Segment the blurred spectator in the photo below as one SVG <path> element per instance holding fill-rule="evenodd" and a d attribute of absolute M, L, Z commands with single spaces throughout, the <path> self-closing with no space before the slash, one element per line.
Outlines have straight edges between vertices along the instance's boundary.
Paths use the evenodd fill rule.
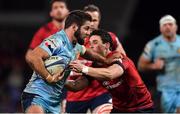
<path fill-rule="evenodd" d="M 50 11 L 50 16 L 52 17 L 52 21 L 43 26 L 37 31 L 32 40 L 29 46 L 29 48 L 26 54 L 26 58 L 29 52 L 30 54 L 31 50 L 32 50 L 40 44 L 41 44 L 41 43 L 44 39 L 57 32 L 61 30 L 64 26 L 64 22 L 65 18 L 68 14 L 67 3 L 66 5 L 66 0 L 52 0 L 50 3 L 51 10 Z"/>
<path fill-rule="evenodd" d="M 138 66 L 140 71 L 156 71 L 157 75 L 158 75 L 156 79 L 157 85 L 157 89 L 161 94 L 161 107 L 163 112 L 180 112 L 180 36 L 176 34 L 177 30 L 177 26 L 175 18 L 170 15 L 166 15 L 160 19 L 159 24 L 160 22 L 160 27 L 161 35 L 158 36 L 152 40 L 147 43 L 141 56 L 139 60 Z"/>

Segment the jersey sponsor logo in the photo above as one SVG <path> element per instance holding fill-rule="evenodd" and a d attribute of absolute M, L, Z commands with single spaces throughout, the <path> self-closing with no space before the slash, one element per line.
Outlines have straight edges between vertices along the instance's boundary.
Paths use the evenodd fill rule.
<path fill-rule="evenodd" d="M 122 79 L 120 80 L 119 81 L 115 83 L 110 81 L 105 81 L 103 82 L 103 86 L 104 86 L 108 89 L 113 89 L 121 85 L 123 81 Z"/>
<path fill-rule="evenodd" d="M 56 43 L 55 44 L 55 39 L 47 39 L 45 40 L 45 44 L 50 50 L 51 51 L 52 51 L 56 48 L 58 47 Z"/>

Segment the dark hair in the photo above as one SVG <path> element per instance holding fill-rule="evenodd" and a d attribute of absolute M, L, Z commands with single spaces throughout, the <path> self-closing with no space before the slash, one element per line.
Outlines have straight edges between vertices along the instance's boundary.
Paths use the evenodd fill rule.
<path fill-rule="evenodd" d="M 63 2 L 66 6 L 67 8 L 67 1 L 65 0 L 51 0 L 50 3 L 50 10 L 51 10 L 54 3 L 57 2 Z"/>
<path fill-rule="evenodd" d="M 101 20 L 101 14 L 100 9 L 96 6 L 92 4 L 85 6 L 83 10 L 86 12 L 88 11 L 91 12 L 96 12 L 94 11 L 98 12 L 99 16 L 99 20 Z"/>
<path fill-rule="evenodd" d="M 69 27 L 74 23 L 78 25 L 78 27 L 80 27 L 87 21 L 91 21 L 92 20 L 91 16 L 83 11 L 79 10 L 75 10 L 71 12 L 70 13 L 67 17 L 65 21 L 65 29 Z"/>
<path fill-rule="evenodd" d="M 94 30 L 90 35 L 90 39 L 91 37 L 91 36 L 96 35 L 100 36 L 101 39 L 103 43 L 110 43 L 110 50 L 112 50 L 113 45 L 111 36 L 107 31 L 100 29 L 96 30 Z"/>

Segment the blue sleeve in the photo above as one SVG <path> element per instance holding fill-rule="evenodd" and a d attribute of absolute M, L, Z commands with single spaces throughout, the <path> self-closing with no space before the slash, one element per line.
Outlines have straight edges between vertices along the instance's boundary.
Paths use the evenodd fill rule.
<path fill-rule="evenodd" d="M 84 55 L 84 54 L 86 51 L 86 47 L 77 43 L 75 47 L 75 50 L 79 52 L 81 54 L 79 55 Z"/>
<path fill-rule="evenodd" d="M 62 45 L 62 41 L 56 39 L 55 37 L 58 37 L 56 35 L 52 35 L 50 36 L 41 43 L 39 47 L 45 50 L 50 56 L 53 55 L 61 49 Z"/>

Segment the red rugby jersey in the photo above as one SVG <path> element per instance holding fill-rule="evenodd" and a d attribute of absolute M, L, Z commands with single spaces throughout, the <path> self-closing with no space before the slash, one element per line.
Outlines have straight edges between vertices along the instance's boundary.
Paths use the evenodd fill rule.
<path fill-rule="evenodd" d="M 105 93 L 108 92 L 107 89 L 102 86 L 97 80 L 93 80 L 89 86 L 82 90 L 77 92 L 73 92 L 69 91 L 67 93 L 67 101 L 82 101 L 89 100 Z M 113 44 L 113 49 L 116 49 L 117 45 L 117 37 L 114 33 L 110 32 L 109 32 L 112 38 Z M 84 59 L 83 58 L 79 58 L 79 60 L 80 60 L 87 66 L 91 66 L 92 62 Z M 90 47 L 89 40 L 89 38 L 85 38 L 85 40 L 84 45 L 88 48 Z"/>
<path fill-rule="evenodd" d="M 51 22 L 49 22 L 49 23 L 41 27 L 36 33 L 31 41 L 30 45 L 29 46 L 30 49 L 34 49 L 36 47 L 40 44 L 41 44 L 42 41 L 46 38 L 55 33 L 59 31 L 61 29 L 59 29 Z"/>
<path fill-rule="evenodd" d="M 120 112 L 133 112 L 137 110 L 142 109 L 152 108 L 153 104 L 153 102 L 151 98 L 151 95 L 146 86 L 142 80 L 138 72 L 135 67 L 134 63 L 128 57 L 124 57 L 122 60 L 122 65 L 124 69 L 124 74 L 121 76 L 115 79 L 108 81 L 100 81 L 102 85 L 108 89 L 112 96 L 113 100 L 113 107 Z M 109 57 L 113 54 L 111 53 L 106 57 Z"/>

